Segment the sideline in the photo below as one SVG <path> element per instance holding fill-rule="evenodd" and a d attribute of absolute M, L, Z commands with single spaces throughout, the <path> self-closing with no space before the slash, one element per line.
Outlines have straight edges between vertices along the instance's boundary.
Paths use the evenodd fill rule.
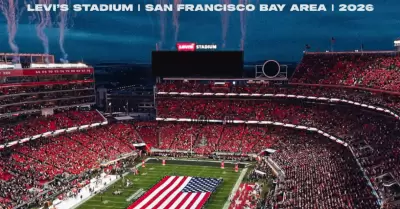
<path fill-rule="evenodd" d="M 81 188 L 81 192 L 78 194 L 77 198 L 71 197 L 65 200 L 59 200 L 57 197 L 52 203 L 52 207 L 59 209 L 66 209 L 75 208 L 81 205 L 95 195 L 91 195 L 89 191 L 89 187 L 95 188 L 95 191 L 99 191 L 111 185 L 120 179 L 115 175 L 107 175 L 104 173 L 101 174 L 102 178 L 102 182 L 107 182 L 107 180 L 111 180 L 105 186 L 103 183 L 96 187 L 96 178 L 91 179 L 89 184 Z M 82 199 L 78 198 L 82 195 Z M 40 209 L 43 209 L 43 207 L 40 207 Z"/>
<path fill-rule="evenodd" d="M 82 189 L 80 194 L 81 194 L 83 189 L 84 190 L 82 195 L 84 195 L 87 197 L 80 200 L 82 201 L 80 201 L 69 207 L 67 208 L 74 209 L 80 206 L 86 202 L 93 197 L 97 195 L 97 192 L 96 194 L 92 194 L 88 193 L 88 185 L 83 188 Z M 119 180 L 120 180 L 119 176 L 111 175 L 116 178 L 111 181 L 111 182 L 104 186 L 103 184 L 101 187 L 99 187 L 95 188 L 95 192 L 100 191 L 112 185 L 118 181 Z M 57 207 L 57 209 L 63 209 L 63 207 Z M 91 185 L 96 182 L 91 182 L 90 186 Z M 71 199 L 73 198 L 68 198 Z M 87 195 L 89 196 L 86 196 Z"/>
<path fill-rule="evenodd" d="M 65 209 L 75 209 L 83 204 L 93 197 L 99 194 L 92 194 L 94 195 L 90 195 L 80 201 L 74 205 L 71 206 L 66 208 Z M 105 186 L 101 186 L 101 188 L 100 189 L 96 189 L 95 191 L 99 191 L 112 185 L 115 183 L 120 179 L 118 175 L 114 177 L 117 179 L 112 180 L 110 183 Z M 123 175 L 123 177 L 127 176 L 130 172 L 125 172 Z M 141 163 L 139 163 L 134 167 L 139 168 L 141 165 Z M 64 209 L 63 207 L 57 207 L 57 209 Z M 149 160 L 147 159 L 144 161 L 146 162 Z M 109 176 L 111 176 L 110 174 Z"/>
<path fill-rule="evenodd" d="M 228 209 L 231 203 L 230 198 L 231 195 L 234 194 L 232 195 L 236 194 L 237 191 L 240 185 L 243 180 L 244 177 L 247 172 L 248 168 L 244 168 L 241 173 L 238 179 L 235 184 L 235 185 L 230 194 L 227 200 L 224 205 L 223 209 Z"/>

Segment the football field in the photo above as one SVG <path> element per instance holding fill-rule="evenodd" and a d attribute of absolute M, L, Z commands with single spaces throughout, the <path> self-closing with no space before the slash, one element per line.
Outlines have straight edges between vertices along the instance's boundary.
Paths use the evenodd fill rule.
<path fill-rule="evenodd" d="M 157 163 L 147 163 L 145 168 L 139 167 L 140 175 L 129 174 L 124 177 L 134 183 L 132 187 L 126 187 L 123 183 L 121 179 L 109 187 L 106 192 L 101 195 L 99 194 L 93 197 L 77 208 L 82 209 L 125 209 L 135 201 L 132 198 L 134 194 L 139 194 L 140 191 L 144 192 L 148 190 L 165 176 L 191 176 L 202 177 L 223 178 L 223 182 L 211 196 L 206 206 L 207 209 L 222 209 L 230 194 L 240 174 L 241 168 L 237 174 L 232 167 L 226 167 L 222 169 L 216 164 L 213 166 L 189 165 L 190 162 L 183 164 L 168 164 L 168 160 L 165 166 L 161 165 L 161 162 Z M 114 195 L 113 192 L 117 190 L 123 191 L 121 195 Z"/>

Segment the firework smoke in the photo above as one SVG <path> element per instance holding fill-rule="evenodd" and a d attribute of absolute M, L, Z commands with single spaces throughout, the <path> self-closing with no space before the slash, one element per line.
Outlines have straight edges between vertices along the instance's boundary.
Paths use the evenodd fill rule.
<path fill-rule="evenodd" d="M 158 50 L 162 48 L 165 41 L 165 37 L 166 21 L 166 12 L 162 11 L 161 10 L 159 14 L 160 22 L 160 41 L 157 46 L 158 46 Z M 162 5 L 166 4 L 167 3 L 166 1 L 168 0 L 158 0 L 158 3 Z"/>
<path fill-rule="evenodd" d="M 230 14 L 228 11 L 222 11 L 221 13 L 222 31 L 222 39 L 223 41 L 222 48 L 225 48 L 226 44 L 226 39 L 228 31 L 229 26 L 229 22 Z M 232 2 L 229 0 L 221 0 L 221 4 L 229 4 Z"/>
<path fill-rule="evenodd" d="M 65 31 L 67 27 L 68 21 L 68 11 L 60 11 L 59 18 L 58 27 L 59 25 L 59 46 L 63 56 L 61 59 L 62 62 L 67 63 L 68 61 L 68 55 L 66 52 L 64 47 Z M 68 0 L 59 0 L 59 4 L 68 4 Z"/>
<path fill-rule="evenodd" d="M 177 42 L 179 31 L 180 24 L 179 23 L 179 18 L 180 12 L 176 9 L 178 4 L 181 4 L 182 2 L 182 0 L 173 0 L 174 2 L 174 7 L 175 9 L 173 11 L 173 24 L 175 28 L 175 42 Z"/>
<path fill-rule="evenodd" d="M 246 34 L 246 22 L 247 24 L 246 16 L 246 14 L 247 16 L 246 11 L 241 11 L 240 14 L 241 36 L 241 50 L 245 50 L 244 49 Z M 239 0 L 239 4 L 246 4 L 244 5 L 248 4 L 248 0 Z"/>
<path fill-rule="evenodd" d="M 36 32 L 38 37 L 42 42 L 42 44 L 44 48 L 44 52 L 45 54 L 49 54 L 49 43 L 47 35 L 45 33 L 45 29 L 52 24 L 51 19 L 51 15 L 49 11 L 39 11 L 41 12 L 37 12 L 37 16 L 36 17 L 38 22 L 36 26 Z M 44 4 L 48 5 L 51 4 L 51 0 L 38 0 L 38 4 Z M 48 62 L 48 60 L 45 61 Z"/>
<path fill-rule="evenodd" d="M 3 14 L 5 17 L 7 22 L 8 40 L 9 45 L 11 49 L 14 53 L 18 53 L 19 49 L 15 41 L 15 37 L 18 29 L 18 24 L 19 18 L 21 14 L 19 11 L 18 2 L 18 0 L 0 0 L 0 9 Z"/>

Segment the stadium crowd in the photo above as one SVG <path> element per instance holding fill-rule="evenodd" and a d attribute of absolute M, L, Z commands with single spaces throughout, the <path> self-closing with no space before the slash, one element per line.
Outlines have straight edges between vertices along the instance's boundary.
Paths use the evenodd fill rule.
<path fill-rule="evenodd" d="M 40 134 L 66 128 L 75 127 L 83 125 L 87 125 L 95 123 L 103 122 L 104 118 L 96 111 L 81 111 L 72 109 L 57 110 L 54 115 L 49 116 L 45 116 L 40 114 L 36 114 L 22 115 L 16 117 L 10 118 L 6 118 L 0 121 L 0 144 L 2 144 L 16 140 L 27 138 Z"/>
<path fill-rule="evenodd" d="M 53 137 L 35 139 L 25 143 L 11 147 L 1 153 L 0 166 L 0 198 L 0 206 L 6 208 L 14 206 L 27 201 L 39 193 L 37 192 L 44 189 L 43 185 L 53 180 L 56 176 L 71 175 L 77 175 L 88 171 L 94 168 L 99 168 L 101 163 L 113 160 L 132 152 L 136 148 L 131 144 L 139 142 L 140 140 L 133 126 L 129 124 L 114 124 L 107 126 L 103 126 L 85 131 L 79 131 Z"/>
<path fill-rule="evenodd" d="M 184 118 L 197 119 L 203 117 L 208 120 L 212 119 L 225 121 L 234 120 L 272 121 L 300 125 L 317 128 L 340 138 L 347 142 L 353 146 L 358 156 L 364 159 L 360 162 L 365 165 L 371 175 L 378 175 L 391 171 L 395 176 L 400 177 L 400 161 L 398 156 L 400 152 L 399 125 L 399 121 L 395 118 L 383 115 L 377 115 L 371 112 L 364 112 L 350 106 L 335 106 L 335 108 L 329 105 L 298 102 L 298 100 L 226 100 L 222 99 L 218 100 L 214 99 L 166 99 L 164 100 L 159 100 L 157 107 L 158 117 L 167 118 Z M 218 144 L 217 151 L 240 152 L 252 152 L 245 146 L 251 146 L 252 137 L 256 140 L 263 133 L 244 127 L 234 128 L 233 130 L 228 126 L 214 127 L 213 124 L 211 129 L 206 126 L 199 131 L 204 135 L 208 135 L 207 142 L 208 146 L 213 146 L 213 144 Z M 169 128 L 167 135 L 171 137 L 178 136 L 186 136 L 178 132 L 183 133 L 182 129 L 190 129 L 181 124 L 176 124 Z M 184 143 L 185 140 L 179 139 L 177 143 L 188 148 L 188 142 Z M 197 131 L 192 127 L 189 132 L 185 132 L 191 135 Z M 171 145 L 173 140 L 170 138 L 166 142 Z M 262 145 L 267 147 L 271 143 L 266 143 Z M 244 139 L 248 139 L 247 143 L 243 143 Z M 366 152 L 371 149 L 374 152 Z M 187 141 L 187 137 L 182 137 Z M 217 139 L 221 139 L 222 144 Z"/>
<path fill-rule="evenodd" d="M 211 83 L 201 83 L 190 81 L 185 82 L 177 81 L 169 83 L 162 83 L 157 85 L 158 92 L 183 92 L 214 93 L 232 93 L 274 94 L 299 95 L 304 96 L 321 97 L 342 99 L 380 107 L 385 107 L 390 108 L 400 113 L 400 93 L 396 92 L 383 92 L 378 90 L 357 88 L 349 88 L 346 86 L 338 86 L 340 85 L 333 86 L 298 84 L 288 84 L 281 86 L 270 85 L 266 83 L 257 84 L 245 83 L 238 83 L 234 85 L 228 83 L 223 86 L 217 86 Z M 229 95 L 230 98 L 237 98 L 238 96 Z M 240 98 L 256 98 L 254 97 L 248 97 L 240 96 Z M 166 95 L 157 95 L 160 97 L 169 97 Z"/>
<path fill-rule="evenodd" d="M 285 137 L 281 137 L 279 141 L 271 147 L 278 151 L 269 156 L 285 173 L 284 181 L 278 183 L 279 192 L 284 192 L 283 200 L 278 203 L 279 208 L 300 208 L 304 209 L 323 208 L 357 208 L 362 209 L 366 208 L 375 209 L 380 208 L 377 201 L 376 197 L 373 196 L 371 188 L 367 186 L 367 182 L 363 175 L 350 151 L 339 144 L 328 139 L 321 135 L 295 131 L 286 131 Z"/>
<path fill-rule="evenodd" d="M 296 70 L 290 82 L 328 84 L 354 86 L 358 86 L 398 92 L 400 91 L 400 56 L 396 53 L 367 53 L 313 53 L 305 54 L 302 61 Z"/>
<path fill-rule="evenodd" d="M 281 204 L 287 208 L 298 206 L 311 207 L 317 204 L 324 204 L 334 207 L 344 205 L 356 205 L 371 204 L 372 198 L 363 199 L 357 192 L 366 192 L 364 181 L 360 183 L 361 179 L 351 178 L 339 184 L 335 190 L 326 189 L 325 193 L 319 194 L 324 188 L 315 191 L 314 187 L 305 185 L 300 179 L 305 179 L 311 182 L 324 182 L 328 179 L 318 180 L 308 172 L 314 168 L 322 165 L 324 161 L 335 159 L 332 153 L 340 153 L 338 160 L 344 164 L 341 168 L 335 163 L 325 163 L 333 166 L 322 170 L 326 173 L 336 169 L 348 172 L 353 169 L 360 171 L 354 162 L 350 163 L 343 163 L 351 160 L 349 153 L 343 153 L 345 149 L 334 142 L 326 142 L 328 145 L 315 146 L 305 132 L 294 134 L 289 129 L 272 126 L 266 126 L 235 124 L 188 123 L 180 122 L 138 122 L 133 125 L 129 124 L 115 124 L 85 131 L 72 133 L 48 138 L 38 139 L 13 147 L 9 155 L 3 155 L 0 168 L 0 175 L 3 179 L 0 193 L 5 203 L 14 205 L 32 196 L 25 188 L 36 188 L 58 175 L 66 174 L 80 174 L 90 168 L 98 166 L 100 162 L 117 158 L 121 154 L 131 152 L 134 148 L 132 144 L 141 142 L 142 139 L 157 148 L 175 150 L 192 150 L 198 153 L 209 154 L 215 152 L 254 153 L 266 148 L 289 151 L 278 151 L 276 161 L 282 165 L 286 162 L 307 162 L 311 163 L 294 168 L 282 166 L 292 180 L 284 184 L 289 186 L 280 188 L 292 197 Z M 335 133 L 353 146 L 358 157 L 370 176 L 375 176 L 390 172 L 399 177 L 398 148 L 397 121 L 381 116 L 366 114 L 347 107 L 342 108 L 313 104 L 290 102 L 227 101 L 199 100 L 195 103 L 203 103 L 203 109 L 199 114 L 207 115 L 208 119 L 215 118 L 224 120 L 228 109 L 229 114 L 243 120 L 252 119 L 283 121 L 321 128 L 329 133 Z M 191 108 L 197 108 L 190 102 L 179 102 L 185 106 L 169 110 L 169 114 L 178 115 L 177 111 L 183 111 L 179 114 L 186 117 Z M 294 187 L 307 191 L 308 198 L 293 192 Z M 70 112 L 67 118 L 82 122 L 78 120 L 83 112 L 77 112 L 75 119 Z M 356 189 L 356 194 L 351 190 L 343 190 L 343 184 L 350 185 Z M 320 162 L 307 161 L 308 157 L 314 157 L 319 156 Z M 159 107 L 159 113 L 169 117 L 168 113 L 161 110 L 166 107 Z M 325 203 L 314 199 L 329 196 Z M 256 109 L 258 113 L 248 112 L 249 106 Z M 66 113 L 56 113 L 53 119 L 60 116 Z M 343 192 L 348 195 L 344 197 L 337 194 Z M 365 151 L 367 146 L 375 152 Z M 64 122 L 69 126 L 67 119 L 60 119 Z M 331 173 L 335 178 L 340 179 L 337 174 Z M 13 190 L 7 189 L 13 187 L 21 188 Z M 292 135 L 301 137 L 287 138 Z M 189 116 L 200 117 L 191 113 Z M 304 147 L 295 145 L 303 143 Z M 305 173 L 299 174 L 299 169 Z M 168 104 L 175 103 L 167 100 Z M 312 153 L 302 155 L 298 153 Z M 319 139 L 320 143 L 326 143 Z M 299 151 L 292 147 L 298 147 Z"/>

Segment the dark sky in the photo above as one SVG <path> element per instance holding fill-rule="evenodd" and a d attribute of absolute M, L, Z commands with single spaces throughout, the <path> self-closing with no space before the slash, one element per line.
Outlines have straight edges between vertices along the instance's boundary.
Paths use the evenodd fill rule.
<path fill-rule="evenodd" d="M 336 41 L 334 49 L 338 51 L 359 49 L 362 41 L 366 50 L 389 50 L 393 48 L 393 40 L 399 37 L 400 31 L 399 0 L 259 0 L 263 4 L 280 3 L 290 4 L 297 3 L 322 3 L 326 4 L 355 3 L 373 3 L 376 11 L 370 12 L 251 12 L 247 13 L 247 31 L 245 49 L 245 61 L 256 61 L 270 59 L 277 59 L 283 61 L 297 61 L 301 59 L 305 44 L 309 44 L 313 50 L 325 51 L 330 49 L 330 37 L 335 37 Z M 159 14 L 155 12 L 79 12 L 73 16 L 73 25 L 67 30 L 65 40 L 65 47 L 70 60 L 82 60 L 92 62 L 150 62 L 151 51 L 155 49 L 155 43 L 160 40 L 160 27 Z M 207 44 L 214 43 L 220 47 L 222 43 L 221 14 L 217 12 L 180 12 L 180 22 L 179 41 L 187 41 Z M 44 51 L 40 41 L 36 36 L 35 25 L 28 22 L 28 12 L 24 12 L 21 18 L 16 40 L 21 52 L 40 53 Z M 239 50 L 241 37 L 239 12 L 231 12 L 226 49 L 233 50 Z M 60 49 L 58 45 L 58 29 L 56 25 L 45 30 L 50 40 L 50 53 L 56 55 L 58 60 L 61 56 Z M 172 13 L 168 13 L 164 49 L 175 49 L 174 30 L 172 23 Z M 0 52 L 10 52 L 7 40 L 7 32 L 5 19 L 1 15 L 0 22 Z M 71 3 L 142 3 L 154 3 L 154 0 L 129 1 L 125 0 L 80 0 Z M 183 0 L 183 3 L 217 3 L 217 0 Z M 257 3 L 254 0 L 249 3 Z M 237 0 L 232 2 L 237 4 Z"/>

